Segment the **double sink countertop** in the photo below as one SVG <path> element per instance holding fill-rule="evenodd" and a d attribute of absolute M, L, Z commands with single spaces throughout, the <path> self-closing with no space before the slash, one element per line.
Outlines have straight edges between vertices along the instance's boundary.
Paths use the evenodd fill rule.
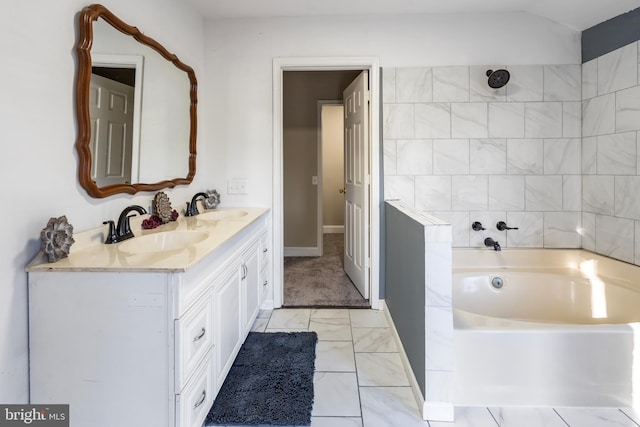
<path fill-rule="evenodd" d="M 114 271 L 144 271 L 148 272 L 169 271 L 184 272 L 223 245 L 268 212 L 267 208 L 242 208 L 213 209 L 192 217 L 181 216 L 177 220 L 149 230 L 142 229 L 141 224 L 149 215 L 131 217 L 131 227 L 136 237 L 114 244 L 105 244 L 106 226 L 73 234 L 76 242 L 71 247 L 69 256 L 52 263 L 46 262 L 46 257 L 41 252 L 26 268 L 26 272 L 63 271 L 84 271 L 91 272 Z"/>

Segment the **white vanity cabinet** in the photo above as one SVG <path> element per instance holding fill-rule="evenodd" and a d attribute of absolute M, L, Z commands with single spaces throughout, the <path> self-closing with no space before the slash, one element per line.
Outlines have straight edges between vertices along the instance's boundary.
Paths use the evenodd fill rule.
<path fill-rule="evenodd" d="M 70 404 L 70 422 L 72 427 L 141 427 L 200 427 L 214 400 L 258 312 L 262 294 L 263 243 L 267 220 L 263 214 L 185 271 L 165 270 L 158 268 L 134 271 L 102 269 L 97 271 L 29 269 L 30 363 L 31 402 L 40 404 L 53 403 Z"/>

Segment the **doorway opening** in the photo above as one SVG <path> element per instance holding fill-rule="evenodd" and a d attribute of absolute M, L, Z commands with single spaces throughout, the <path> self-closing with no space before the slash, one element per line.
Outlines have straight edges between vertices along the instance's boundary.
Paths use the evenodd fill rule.
<path fill-rule="evenodd" d="M 291 124 L 288 115 L 293 103 L 296 111 L 302 110 L 298 104 L 306 102 L 310 104 L 314 95 L 308 93 L 291 97 L 285 96 L 284 175 L 284 215 L 285 223 L 284 230 L 285 242 L 283 307 L 336 307 L 369 308 L 369 302 L 356 287 L 345 270 L 345 220 L 344 137 L 345 129 L 343 100 L 316 100 L 316 118 L 317 149 L 311 148 L 309 155 L 317 154 L 317 167 L 316 172 L 305 170 L 300 177 L 295 173 L 301 159 L 299 145 L 304 143 L 297 134 L 293 139 L 287 130 Z M 310 236 L 317 235 L 317 246 L 305 253 L 305 248 L 292 248 L 288 243 L 296 240 L 289 235 L 296 230 L 290 224 L 300 223 L 305 217 L 299 213 L 306 207 L 298 205 L 306 199 L 287 192 L 294 182 L 298 187 L 309 173 L 314 173 L 311 185 L 307 188 L 308 198 L 317 198 L 317 221 L 307 221 Z M 336 88 L 335 93 L 342 93 L 345 86 L 361 72 L 324 72 L 322 79 L 315 73 L 297 72 L 299 81 L 301 73 L 305 76 L 308 84 L 313 85 L 319 91 Z M 285 94 L 289 94 L 288 85 L 291 74 L 285 72 Z M 309 207 L 309 217 L 313 214 L 313 207 Z"/>
<path fill-rule="evenodd" d="M 359 244 L 350 244 L 347 238 L 347 254 L 357 249 L 361 258 L 359 267 L 365 284 L 360 290 L 361 296 L 355 291 L 362 305 L 347 301 L 344 306 L 365 306 L 380 309 L 378 268 L 379 248 L 379 214 L 378 207 L 380 199 L 379 170 L 379 70 L 376 59 L 366 58 L 294 58 L 274 60 L 274 203 L 273 207 L 274 277 L 274 308 L 292 304 L 284 300 L 285 256 L 294 256 L 297 266 L 307 265 L 297 270 L 296 274 L 305 274 L 307 279 L 316 277 L 322 269 L 319 265 L 322 255 L 348 261 L 347 257 L 342 256 L 344 239 L 340 233 L 345 224 L 323 222 L 323 193 L 327 192 L 323 171 L 323 162 L 336 156 L 323 155 L 321 141 L 317 135 L 323 105 L 334 106 L 338 100 L 342 105 L 342 92 L 348 88 L 355 76 L 363 75 L 367 94 L 366 119 L 353 134 L 364 134 L 366 139 L 350 146 L 367 148 L 360 153 L 361 158 L 352 169 L 362 171 L 360 182 L 367 206 L 358 205 L 359 219 L 351 222 L 361 226 L 359 233 L 354 233 Z M 321 81 L 331 76 L 342 76 L 343 81 L 338 89 L 338 95 L 319 95 L 308 108 L 298 103 L 290 105 L 287 97 L 292 93 L 303 94 L 319 90 L 320 83 L 302 85 L 296 88 L 288 83 L 290 76 L 298 77 L 313 75 Z M 301 117 L 305 109 L 312 109 L 309 129 L 292 122 L 291 117 L 304 121 Z M 306 139 L 310 141 L 305 151 L 303 145 L 294 148 L 291 155 L 288 144 L 293 140 L 299 142 Z M 330 268 L 336 277 L 347 278 L 343 263 L 337 268 Z M 346 200 L 344 185 L 337 188 L 332 184 L 330 190 Z M 301 233 L 296 233 L 296 227 L 300 227 L 305 220 L 311 224 Z M 292 167 L 302 171 L 298 178 L 289 173 Z M 310 301 L 307 306 L 323 306 L 324 304 Z M 310 155 L 310 160 L 304 160 L 303 154 Z M 307 193 L 296 193 L 306 187 Z M 292 158 L 296 159 L 293 166 L 289 163 Z"/>

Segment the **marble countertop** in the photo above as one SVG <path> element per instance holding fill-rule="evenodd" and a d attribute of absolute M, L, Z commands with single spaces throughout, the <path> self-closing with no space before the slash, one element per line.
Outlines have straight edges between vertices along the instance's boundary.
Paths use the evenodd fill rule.
<path fill-rule="evenodd" d="M 54 263 L 47 263 L 45 255 L 39 254 L 26 268 L 26 272 L 61 271 L 75 271 L 98 272 L 107 271 L 184 272 L 223 245 L 268 212 L 268 208 L 244 208 L 215 209 L 219 212 L 227 210 L 241 210 L 247 212 L 244 216 L 217 220 L 205 219 L 207 214 L 191 217 L 179 217 L 176 221 L 165 224 L 151 230 L 141 229 L 141 221 L 150 215 L 135 216 L 131 218 L 131 227 L 136 237 L 116 244 L 103 244 L 107 230 L 106 226 L 74 234 L 75 244 L 71 247 L 69 256 Z M 204 238 L 198 242 L 190 244 L 185 248 L 152 252 L 132 253 L 126 250 L 128 243 L 139 237 L 172 231 L 195 231 L 203 233 Z"/>

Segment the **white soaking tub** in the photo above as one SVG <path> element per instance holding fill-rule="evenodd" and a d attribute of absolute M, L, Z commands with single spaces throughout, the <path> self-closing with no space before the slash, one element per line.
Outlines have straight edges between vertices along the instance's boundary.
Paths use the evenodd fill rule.
<path fill-rule="evenodd" d="M 454 249 L 453 255 L 454 377 L 454 401 L 456 405 L 509 406 L 637 406 L 640 400 L 640 282 L 640 267 L 581 250 L 533 249 L 507 249 L 500 251 L 469 249 Z"/>

